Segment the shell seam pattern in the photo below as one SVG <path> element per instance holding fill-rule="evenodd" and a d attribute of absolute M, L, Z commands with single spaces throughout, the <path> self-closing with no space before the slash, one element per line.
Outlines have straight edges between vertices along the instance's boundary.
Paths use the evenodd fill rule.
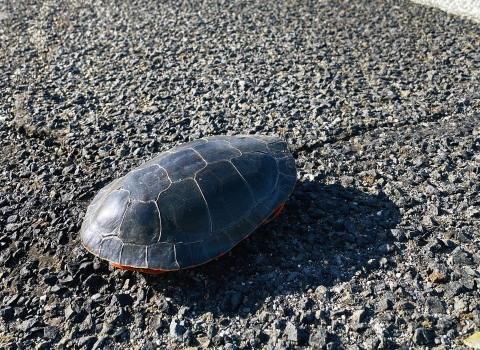
<path fill-rule="evenodd" d="M 174 243 L 173 247 L 174 251 L 174 256 L 175 262 L 179 269 L 180 268 L 181 268 L 179 263 L 178 262 L 177 258 L 176 254 L 177 256 L 176 250 L 176 246 Z"/>
<path fill-rule="evenodd" d="M 210 231 L 213 235 L 213 224 L 210 209 L 207 202 L 203 192 L 197 181 L 196 177 L 197 173 L 193 179 L 198 188 L 203 199 L 205 203 L 209 217 L 210 227 Z"/>
<path fill-rule="evenodd" d="M 122 244 L 119 255 L 119 259 L 118 260 L 119 264 L 121 264 L 122 257 L 124 245 L 123 241 Z"/>
<path fill-rule="evenodd" d="M 252 189 L 248 182 L 245 179 L 238 169 L 233 163 L 231 159 L 229 162 L 234 168 L 238 174 L 242 179 L 247 186 L 251 195 L 252 199 L 255 199 L 255 197 Z"/>
<path fill-rule="evenodd" d="M 148 268 L 149 268 L 148 261 L 148 245 L 146 245 L 145 248 L 145 267 Z"/>
<path fill-rule="evenodd" d="M 202 170 L 209 164 L 197 150 L 193 148 L 189 148 L 194 152 L 204 161 L 205 165 L 203 168 L 198 170 L 197 173 Z"/>
<path fill-rule="evenodd" d="M 278 189 L 279 183 L 279 176 L 281 172 L 280 171 L 279 163 L 278 162 L 278 158 L 274 156 L 274 155 L 270 150 L 268 147 L 268 145 L 266 145 L 267 149 L 268 149 L 270 154 L 275 161 L 277 169 L 277 175 L 276 182 L 274 188 L 270 193 L 272 193 Z"/>
<path fill-rule="evenodd" d="M 170 177 L 167 170 L 163 167 L 157 164 L 154 165 L 156 165 L 165 172 L 165 173 L 167 177 L 170 182 L 169 186 L 162 191 L 158 194 L 155 200 L 158 201 L 159 198 L 162 193 L 168 190 L 171 186 L 173 182 Z"/>
<path fill-rule="evenodd" d="M 159 209 L 157 201 L 158 201 L 158 197 L 156 201 L 154 201 L 158 214 L 159 219 L 159 223 L 160 229 L 159 236 L 157 242 L 158 243 L 160 242 L 162 235 L 162 228 L 161 213 L 160 209 Z"/>
<path fill-rule="evenodd" d="M 118 190 L 121 191 L 123 191 L 121 190 L 128 192 L 128 202 L 122 215 L 121 221 L 119 225 L 118 226 L 117 236 L 118 236 L 120 232 L 120 228 L 122 227 L 126 214 L 126 212 L 128 208 L 132 201 L 131 202 L 130 195 L 130 191 L 126 190 L 122 188 Z"/>
<path fill-rule="evenodd" d="M 130 191 L 121 188 L 114 191 L 124 191 L 128 192 L 128 202 L 123 213 L 119 224 L 117 229 L 112 232 L 116 232 L 116 234 L 114 233 L 106 235 L 101 235 L 102 239 L 101 243 L 103 246 L 103 242 L 106 237 L 115 237 L 113 238 L 118 237 L 119 233 L 120 233 L 120 229 L 122 226 L 126 213 L 128 207 L 131 203 L 130 196 Z M 122 244 L 122 248 L 120 254 L 119 263 L 121 260 L 121 253 L 123 250 L 123 245 L 124 245 L 123 241 L 119 238 Z M 102 253 L 102 251 L 100 248 L 100 252 L 99 256 L 103 258 L 105 258 Z"/>

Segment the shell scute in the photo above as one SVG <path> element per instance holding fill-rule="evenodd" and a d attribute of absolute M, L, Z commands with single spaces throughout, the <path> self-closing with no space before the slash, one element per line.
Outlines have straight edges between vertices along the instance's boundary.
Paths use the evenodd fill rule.
<path fill-rule="evenodd" d="M 180 266 L 189 267 L 198 265 L 202 263 L 211 259 L 208 254 L 207 250 L 205 249 L 204 242 L 200 241 L 201 242 L 185 243 L 180 243 L 175 245 L 176 255 L 177 262 Z"/>
<path fill-rule="evenodd" d="M 248 153 L 241 157 L 233 159 L 232 163 L 241 175 L 248 185 L 252 194 L 257 202 L 265 200 L 275 189 L 277 184 L 278 168 L 277 164 L 274 158 L 268 157 L 261 153 Z"/>
<path fill-rule="evenodd" d="M 156 164 L 162 167 L 168 175 L 169 179 L 173 182 L 177 182 L 192 177 L 192 174 L 196 173 L 207 166 L 207 164 L 203 158 L 196 152 L 192 149 L 188 148 L 182 148 L 173 152 L 169 152 L 162 157 L 157 158 Z"/>
<path fill-rule="evenodd" d="M 130 203 L 130 204 L 125 212 L 121 226 L 120 226 L 118 235 L 121 240 L 125 243 L 139 244 L 146 245 L 157 242 L 161 233 L 161 229 L 159 213 L 155 202 L 145 202 L 135 201 Z"/>
<path fill-rule="evenodd" d="M 194 146 L 194 150 L 199 153 L 204 160 L 209 164 L 225 160 L 229 160 L 233 158 L 241 155 L 240 151 L 230 145 L 230 143 L 225 140 L 214 140 L 195 147 Z"/>
<path fill-rule="evenodd" d="M 130 200 L 130 196 L 128 191 L 120 190 L 113 190 L 115 191 L 102 193 L 102 197 L 96 202 L 94 207 L 88 209 L 86 215 L 86 219 L 82 227 L 87 226 L 88 230 L 101 236 L 116 235 L 123 219 L 123 216 Z"/>
<path fill-rule="evenodd" d="M 201 171 L 196 177 L 197 182 L 207 203 L 211 218 L 213 232 L 217 232 L 223 230 L 246 215 L 255 203 L 248 185 L 232 164 L 227 161 L 222 161 L 213 164 Z"/>
<path fill-rule="evenodd" d="M 272 208 L 270 208 L 264 203 L 258 203 L 252 210 L 246 219 L 250 222 L 256 223 L 260 223 L 272 213 Z"/>
<path fill-rule="evenodd" d="M 229 250 L 231 246 L 239 242 L 236 240 L 232 240 L 226 232 L 218 232 L 220 233 L 213 234 L 204 241 L 204 246 L 208 247 L 209 261 L 220 256 L 225 253 Z"/>
<path fill-rule="evenodd" d="M 147 268 L 148 266 L 146 257 L 147 253 L 147 249 L 144 245 L 132 244 L 123 244 L 120 257 L 120 265 L 127 266 L 132 266 L 140 268 Z"/>
<path fill-rule="evenodd" d="M 151 165 L 149 166 L 132 172 L 127 176 L 125 181 L 122 186 L 122 188 L 130 193 L 130 201 L 155 201 L 160 193 L 167 189 L 172 184 L 164 169 L 156 165 Z"/>
<path fill-rule="evenodd" d="M 230 145 L 238 150 L 243 154 L 248 153 L 252 153 L 256 152 L 261 153 L 268 153 L 268 151 L 266 143 L 260 139 L 243 137 L 239 137 L 237 138 L 229 138 L 228 141 Z"/>
<path fill-rule="evenodd" d="M 147 252 L 148 268 L 153 269 L 161 269 L 167 271 L 176 270 L 180 269 L 180 266 L 176 260 L 176 256 L 175 245 L 170 243 L 157 243 L 151 245 L 147 247 Z"/>
<path fill-rule="evenodd" d="M 160 241 L 174 244 L 180 242 L 188 242 L 197 241 L 203 239 L 209 235 L 211 231 L 211 222 L 208 207 L 198 186 L 194 179 L 188 179 L 175 183 L 166 191 L 159 196 L 157 203 L 161 216 L 161 225 L 162 229 Z"/>
<path fill-rule="evenodd" d="M 122 251 L 123 243 L 119 238 L 115 237 L 107 237 L 102 240 L 101 247 L 101 252 L 99 252 L 100 255 L 107 254 L 111 254 L 111 260 L 114 261 L 120 261 L 120 255 Z"/>

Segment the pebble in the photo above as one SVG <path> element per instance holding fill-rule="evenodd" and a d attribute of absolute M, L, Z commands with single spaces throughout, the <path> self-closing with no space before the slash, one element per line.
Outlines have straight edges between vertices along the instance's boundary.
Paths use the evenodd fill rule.
<path fill-rule="evenodd" d="M 430 297 L 426 300 L 428 311 L 434 314 L 445 314 L 446 312 L 445 302 L 436 297 Z"/>
<path fill-rule="evenodd" d="M 293 324 L 294 323 L 288 322 L 285 328 L 285 331 L 284 331 L 289 341 L 298 342 L 299 338 L 299 332 L 298 328 Z"/>
<path fill-rule="evenodd" d="M 429 274 L 429 278 L 432 283 L 444 283 L 448 281 L 449 279 L 448 271 L 447 267 L 443 264 L 439 264 L 432 268 L 432 272 Z"/>
<path fill-rule="evenodd" d="M 362 323 L 364 320 L 367 314 L 367 311 L 364 309 L 361 309 L 354 311 L 350 317 L 352 321 L 358 323 Z"/>
<path fill-rule="evenodd" d="M 480 349 L 480 332 L 477 332 L 462 341 L 465 345 L 474 349 Z"/>
<path fill-rule="evenodd" d="M 427 329 L 423 327 L 418 327 L 415 331 L 412 339 L 415 344 L 420 345 L 425 345 L 429 344 L 433 342 L 433 336 L 432 332 Z"/>
<path fill-rule="evenodd" d="M 222 309 L 229 312 L 236 310 L 240 304 L 242 300 L 242 297 L 240 293 L 235 291 L 230 291 L 226 293 L 221 305 Z"/>
<path fill-rule="evenodd" d="M 111 305 L 113 306 L 124 307 L 128 305 L 132 305 L 133 303 L 133 299 L 130 295 L 126 294 L 114 294 L 111 300 Z"/>
<path fill-rule="evenodd" d="M 183 325 L 180 323 L 184 323 L 173 319 L 170 324 L 170 336 L 177 338 L 181 338 L 185 331 L 185 329 Z"/>
<path fill-rule="evenodd" d="M 316 348 L 321 349 L 325 348 L 328 342 L 329 335 L 327 331 L 325 329 L 321 328 L 322 329 L 316 329 L 312 334 L 311 332 L 309 342 L 313 348 Z"/>
<path fill-rule="evenodd" d="M 54 340 L 57 336 L 59 332 L 58 327 L 52 326 L 46 326 L 48 327 L 44 327 L 43 331 L 44 331 L 43 337 L 52 340 Z"/>
<path fill-rule="evenodd" d="M 148 321 L 148 327 L 151 333 L 153 333 L 157 332 L 161 330 L 163 325 L 162 317 L 159 315 L 154 315 L 150 317 Z M 176 324 L 173 326 L 176 327 Z"/>
<path fill-rule="evenodd" d="M 381 300 L 375 305 L 375 312 L 377 313 L 382 312 L 387 310 L 391 310 L 393 306 L 393 302 L 389 299 L 386 298 Z"/>
<path fill-rule="evenodd" d="M 447 284 L 445 290 L 445 295 L 450 298 L 459 295 L 464 289 L 464 287 L 460 282 L 456 281 L 452 281 Z"/>

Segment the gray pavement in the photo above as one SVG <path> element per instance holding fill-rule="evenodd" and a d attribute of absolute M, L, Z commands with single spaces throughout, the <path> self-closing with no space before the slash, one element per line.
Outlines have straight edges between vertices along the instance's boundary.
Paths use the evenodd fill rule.
<path fill-rule="evenodd" d="M 185 1 L 181 0 L 40 0 L 18 1 L 0 1 L 0 350 L 36 349 L 217 349 L 221 350 L 360 349 L 465 349 L 480 328 L 480 27 L 470 20 L 406 1 L 282 0 Z M 164 151 L 182 143 L 209 135 L 270 134 L 285 139 L 297 165 L 297 183 L 281 214 L 220 257 L 202 266 L 156 276 L 120 270 L 85 250 L 78 235 L 88 205 L 101 188 Z"/>

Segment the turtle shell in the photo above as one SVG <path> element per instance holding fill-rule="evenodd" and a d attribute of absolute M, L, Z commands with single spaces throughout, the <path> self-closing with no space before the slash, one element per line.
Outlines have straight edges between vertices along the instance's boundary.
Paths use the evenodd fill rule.
<path fill-rule="evenodd" d="M 163 153 L 102 188 L 88 207 L 80 233 L 82 241 L 87 250 L 119 267 L 146 272 L 164 272 L 196 266 L 222 255 L 246 237 L 270 217 L 277 214 L 292 191 L 296 182 L 296 171 L 295 162 L 284 141 L 273 137 L 250 135 L 243 136 L 218 136 L 200 139 L 183 144 Z"/>

